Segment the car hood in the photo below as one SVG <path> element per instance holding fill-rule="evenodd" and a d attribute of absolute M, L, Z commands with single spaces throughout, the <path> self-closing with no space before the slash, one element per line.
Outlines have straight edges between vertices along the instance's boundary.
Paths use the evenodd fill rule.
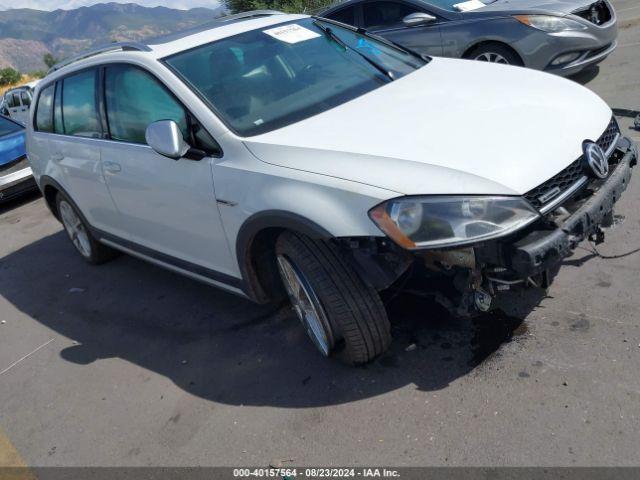
<path fill-rule="evenodd" d="M 498 0 L 482 8 L 463 14 L 466 16 L 472 16 L 470 14 L 475 14 L 503 12 L 515 13 L 522 12 L 538 12 L 564 14 L 568 14 L 580 9 L 587 7 L 594 3 L 597 0 Z"/>
<path fill-rule="evenodd" d="M 19 131 L 14 133 L 0 137 L 0 166 L 10 163 L 25 154 L 25 138 L 24 131 Z"/>
<path fill-rule="evenodd" d="M 245 140 L 247 146 L 257 158 L 267 163 L 363 183 L 405 194 L 522 194 L 544 182 L 581 156 L 584 139 L 595 140 L 603 133 L 611 118 L 611 109 L 595 94 L 574 82 L 558 77 L 524 68 L 453 59 L 434 58 L 429 64 L 411 74 L 337 107 L 289 126 Z"/>

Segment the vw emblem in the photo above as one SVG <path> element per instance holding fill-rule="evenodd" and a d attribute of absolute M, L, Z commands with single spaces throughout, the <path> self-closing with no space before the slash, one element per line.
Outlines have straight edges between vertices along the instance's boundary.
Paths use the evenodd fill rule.
<path fill-rule="evenodd" d="M 583 145 L 584 155 L 586 163 L 592 173 L 598 178 L 604 179 L 609 175 L 609 164 L 605 153 L 600 146 L 591 141 L 585 141 Z"/>

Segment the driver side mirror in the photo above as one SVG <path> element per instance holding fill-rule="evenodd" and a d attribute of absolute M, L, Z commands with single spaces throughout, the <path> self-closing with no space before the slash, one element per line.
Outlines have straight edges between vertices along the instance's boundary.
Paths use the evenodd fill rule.
<path fill-rule="evenodd" d="M 409 27 L 418 26 L 429 24 L 434 22 L 438 19 L 434 16 L 423 12 L 415 12 L 404 17 L 403 20 L 404 25 Z"/>
<path fill-rule="evenodd" d="M 185 141 L 178 125 L 174 120 L 161 120 L 151 123 L 147 128 L 145 134 L 145 138 L 148 145 L 159 154 L 172 159 L 177 160 L 185 156 L 190 149 L 190 147 Z"/>

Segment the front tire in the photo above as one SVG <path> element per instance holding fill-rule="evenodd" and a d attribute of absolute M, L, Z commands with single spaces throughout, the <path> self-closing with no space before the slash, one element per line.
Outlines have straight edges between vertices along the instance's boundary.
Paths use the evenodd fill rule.
<path fill-rule="evenodd" d="M 294 309 L 314 344 L 324 356 L 336 355 L 344 362 L 356 365 L 368 362 L 387 350 L 391 341 L 390 326 L 384 306 L 377 292 L 362 280 L 335 246 L 327 242 L 314 240 L 302 235 L 286 232 L 278 238 L 276 246 L 278 269 Z"/>
<path fill-rule="evenodd" d="M 58 192 L 56 199 L 56 205 L 58 214 L 63 226 L 75 248 L 88 263 L 97 265 L 105 262 L 116 256 L 116 252 L 112 249 L 98 242 L 91 234 L 88 226 L 79 213 L 71 200 L 62 192 Z"/>

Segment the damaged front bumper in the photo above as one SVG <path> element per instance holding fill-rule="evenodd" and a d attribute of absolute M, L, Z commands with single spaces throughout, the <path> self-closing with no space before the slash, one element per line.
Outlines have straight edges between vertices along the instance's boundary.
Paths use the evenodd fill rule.
<path fill-rule="evenodd" d="M 637 150 L 634 144 L 628 139 L 623 139 L 617 148 L 625 152 L 612 174 L 597 189 L 589 198 L 555 228 L 551 230 L 534 230 L 521 239 L 513 243 L 513 247 L 507 259 L 507 265 L 517 276 L 524 278 L 536 275 L 549 269 L 571 253 L 581 241 L 589 237 L 599 243 L 603 240 L 602 226 L 609 226 L 614 206 L 628 186 L 631 176 L 631 170 L 637 161 Z"/>
<path fill-rule="evenodd" d="M 598 243 L 604 240 L 603 229 L 612 223 L 614 206 L 628 186 L 631 176 L 631 169 L 636 165 L 638 157 L 637 146 L 628 138 L 620 138 L 612 154 L 611 174 L 604 180 L 593 179 L 559 206 L 522 230 L 506 237 L 463 248 L 415 251 L 404 250 L 387 239 L 372 238 L 343 239 L 345 247 L 350 251 L 354 266 L 368 283 L 379 291 L 390 289 L 405 290 L 432 297 L 457 315 L 466 315 L 489 309 L 495 296 L 500 292 L 521 286 L 548 287 L 561 263 L 583 240 L 590 239 Z"/>

